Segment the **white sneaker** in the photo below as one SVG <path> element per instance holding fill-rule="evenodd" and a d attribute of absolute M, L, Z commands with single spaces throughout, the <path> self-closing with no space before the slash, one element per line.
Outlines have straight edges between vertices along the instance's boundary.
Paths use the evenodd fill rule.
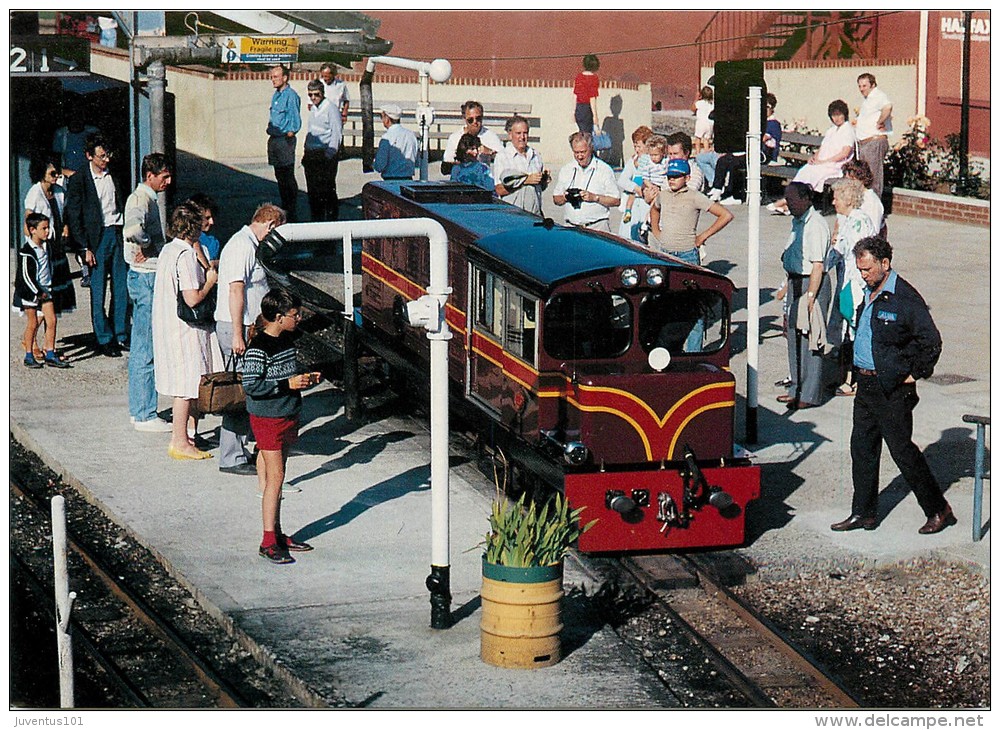
<path fill-rule="evenodd" d="M 773 202 L 766 204 L 766 208 L 768 211 L 775 212 L 777 209 L 774 202 Z"/>
<path fill-rule="evenodd" d="M 722 195 L 722 191 L 713 187 L 708 194 L 709 199 L 717 202 L 721 199 Z"/>
<path fill-rule="evenodd" d="M 728 197 L 719 201 L 721 205 L 730 207 L 734 206 L 738 206 L 742 204 L 741 201 L 733 197 Z"/>
<path fill-rule="evenodd" d="M 134 421 L 133 426 L 136 431 L 151 433 L 167 433 L 172 431 L 172 424 L 158 417 L 145 421 Z"/>
<path fill-rule="evenodd" d="M 301 493 L 302 489 L 294 485 L 290 484 L 286 482 L 282 484 L 282 496 L 289 494 L 294 494 Z M 264 493 L 260 490 L 257 490 L 257 497 L 262 498 Z"/>

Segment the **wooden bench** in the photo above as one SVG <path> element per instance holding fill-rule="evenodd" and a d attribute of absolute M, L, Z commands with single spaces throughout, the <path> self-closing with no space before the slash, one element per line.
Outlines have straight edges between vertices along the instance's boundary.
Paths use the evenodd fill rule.
<path fill-rule="evenodd" d="M 540 117 L 531 115 L 532 104 L 493 104 L 484 102 L 484 126 L 497 134 L 501 140 L 506 140 L 505 126 L 508 119 L 517 114 L 527 119 L 530 125 L 529 142 L 537 143 L 540 138 L 538 131 L 541 124 Z M 459 102 L 432 102 L 431 106 L 434 111 L 434 119 L 429 134 L 431 153 L 443 153 L 447 140 L 454 131 L 463 127 L 466 122 Z M 413 101 L 403 101 L 375 100 L 373 114 L 376 141 L 382 132 L 379 108 L 388 104 L 397 104 L 403 112 L 402 122 L 406 127 L 419 134 L 415 121 L 417 103 Z M 344 125 L 344 146 L 360 148 L 362 143 L 363 121 L 360 106 L 349 108 L 347 120 Z"/>
<path fill-rule="evenodd" d="M 783 131 L 779 151 L 779 159 L 783 161 L 781 165 L 771 164 L 762 165 L 761 173 L 765 187 L 768 179 L 781 181 L 779 186 L 782 190 L 785 184 L 792 180 L 801 168 L 821 146 L 823 140 L 823 136 L 805 134 L 789 131 Z M 822 199 L 823 206 L 827 204 L 826 199 L 829 193 L 829 182 L 824 188 Z"/>

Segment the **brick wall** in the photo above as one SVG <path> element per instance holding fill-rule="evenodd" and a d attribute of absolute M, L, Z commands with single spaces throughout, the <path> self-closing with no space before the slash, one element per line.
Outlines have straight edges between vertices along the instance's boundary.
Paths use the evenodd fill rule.
<path fill-rule="evenodd" d="M 892 194 L 892 215 L 911 216 L 958 222 L 971 225 L 990 226 L 990 202 L 953 196 L 894 188 Z"/>

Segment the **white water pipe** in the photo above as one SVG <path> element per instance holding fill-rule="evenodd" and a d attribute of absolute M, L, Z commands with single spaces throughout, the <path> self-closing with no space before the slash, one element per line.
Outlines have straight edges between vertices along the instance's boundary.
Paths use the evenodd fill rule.
<path fill-rule="evenodd" d="M 432 567 L 450 567 L 448 442 L 449 436 L 448 392 L 448 341 L 451 337 L 445 318 L 445 303 L 451 291 L 448 285 L 448 239 L 442 224 L 428 218 L 299 223 L 287 223 L 274 230 L 286 242 L 299 242 L 325 240 L 346 240 L 372 238 L 398 238 L 427 237 L 430 250 L 430 279 L 426 297 L 420 298 L 428 305 L 429 315 L 424 323 L 430 342 L 431 372 L 431 480 L 432 502 Z M 353 309 L 353 296 L 345 301 L 345 308 Z M 345 281 L 345 297 L 350 284 Z"/>
<path fill-rule="evenodd" d="M 54 565 L 54 586 L 56 617 L 56 631 L 59 675 L 60 708 L 74 708 L 74 682 L 72 644 L 68 631 L 72 604 L 76 597 L 75 592 L 70 592 L 68 575 L 65 500 L 61 495 L 55 495 L 51 501 L 52 538 Z"/>
<path fill-rule="evenodd" d="M 750 87 L 748 100 L 749 106 L 749 126 L 747 136 L 748 247 L 747 336 L 747 411 L 746 426 L 747 442 L 757 443 L 757 421 L 759 366 L 759 297 L 761 175 L 761 131 L 760 120 L 762 87 Z"/>
<path fill-rule="evenodd" d="M 452 72 L 451 63 L 444 59 L 437 59 L 431 62 L 427 62 L 395 57 L 378 56 L 369 58 L 366 67 L 366 73 L 373 74 L 377 63 L 414 70 L 418 72 L 421 88 L 421 98 L 417 111 L 417 120 L 421 133 L 421 144 L 420 181 L 428 181 L 429 143 L 429 128 L 433 121 L 433 112 L 429 103 L 429 79 L 433 79 L 437 83 L 445 83 L 450 79 Z"/>

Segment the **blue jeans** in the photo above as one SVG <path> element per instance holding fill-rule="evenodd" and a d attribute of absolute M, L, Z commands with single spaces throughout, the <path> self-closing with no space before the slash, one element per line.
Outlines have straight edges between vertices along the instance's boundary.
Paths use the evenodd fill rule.
<path fill-rule="evenodd" d="M 149 421 L 157 416 L 157 395 L 155 387 L 152 324 L 153 295 L 156 272 L 138 272 L 129 270 L 127 274 L 127 287 L 132 306 L 131 348 L 128 357 L 128 392 L 130 416 L 137 422 Z"/>
<path fill-rule="evenodd" d="M 720 156 L 719 154 L 713 151 L 708 151 L 698 154 L 695 158 L 695 162 L 704 175 L 709 187 L 713 186 L 715 180 L 716 170 L 716 164 Z"/>
<path fill-rule="evenodd" d="M 100 242 L 94 254 L 96 259 L 91 271 L 91 313 L 93 330 L 99 345 L 106 345 L 114 341 L 121 343 L 126 341 L 128 334 L 126 325 L 128 304 L 127 283 L 127 265 L 123 257 L 123 242 L 120 226 L 104 227 Z M 107 314 L 105 310 L 106 283 L 110 279 L 111 303 Z"/>

